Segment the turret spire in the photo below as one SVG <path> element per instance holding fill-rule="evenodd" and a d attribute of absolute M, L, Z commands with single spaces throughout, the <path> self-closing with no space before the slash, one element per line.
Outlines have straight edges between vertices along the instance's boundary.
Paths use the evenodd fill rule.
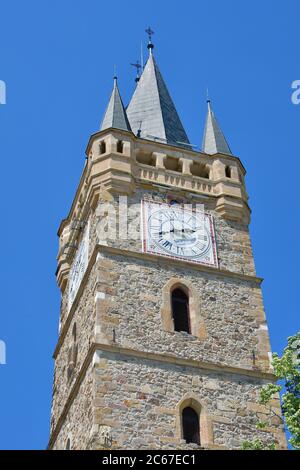
<path fill-rule="evenodd" d="M 131 131 L 131 128 L 127 116 L 120 94 L 118 87 L 116 74 L 114 77 L 114 84 L 112 93 L 101 125 L 99 130 L 103 130 L 111 127 L 113 128 Z"/>
<path fill-rule="evenodd" d="M 173 145 L 186 146 L 190 147 L 188 138 L 179 117 L 174 104 L 152 53 L 153 46 L 151 38 L 153 32 L 150 28 L 146 31 L 149 36 L 149 40 L 148 47 L 150 52 L 149 57 L 127 109 L 127 115 L 133 132 L 143 138 L 151 140 L 157 140 L 158 142 L 169 143 Z"/>
<path fill-rule="evenodd" d="M 231 155 L 232 153 L 223 133 L 215 117 L 211 107 L 211 103 L 210 99 L 207 99 L 208 109 L 204 133 L 203 138 L 202 148 L 203 152 L 210 154 L 220 153 L 229 154 Z"/>

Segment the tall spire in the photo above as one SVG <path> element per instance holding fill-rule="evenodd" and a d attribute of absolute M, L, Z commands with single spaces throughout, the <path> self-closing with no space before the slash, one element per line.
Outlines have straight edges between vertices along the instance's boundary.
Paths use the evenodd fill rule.
<path fill-rule="evenodd" d="M 99 130 L 103 130 L 111 127 L 113 128 L 131 131 L 131 129 L 126 113 L 120 94 L 118 87 L 117 81 L 117 77 L 115 75 L 114 80 L 114 84 L 112 93 Z"/>
<path fill-rule="evenodd" d="M 153 32 L 150 28 L 146 31 L 149 36 L 149 41 L 148 45 L 149 53 L 149 57 L 127 109 L 127 115 L 133 132 L 141 137 L 146 139 L 155 140 L 176 145 L 189 145 L 189 141 L 181 122 L 171 97 L 153 55 L 153 46 L 151 38 Z"/>
<path fill-rule="evenodd" d="M 208 106 L 208 111 L 203 138 L 202 149 L 204 153 L 210 154 L 221 153 L 233 155 L 223 133 L 222 132 L 220 127 L 215 117 L 211 107 L 211 103 L 209 99 L 207 100 Z"/>

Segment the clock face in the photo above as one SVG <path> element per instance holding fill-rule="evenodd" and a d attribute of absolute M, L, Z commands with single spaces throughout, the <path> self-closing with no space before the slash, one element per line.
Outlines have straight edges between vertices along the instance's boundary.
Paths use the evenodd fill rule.
<path fill-rule="evenodd" d="M 208 214 L 191 210 L 178 205 L 171 205 L 147 201 L 143 201 L 142 205 L 143 209 L 143 226 L 144 230 L 143 237 L 143 248 L 146 252 L 158 254 L 175 258 L 180 258 L 188 261 L 217 266 L 216 246 L 215 241 L 212 217 Z"/>
<path fill-rule="evenodd" d="M 69 276 L 68 304 L 70 310 L 85 272 L 88 262 L 88 249 L 89 227 L 89 223 L 84 232 L 83 236 L 72 264 Z"/>

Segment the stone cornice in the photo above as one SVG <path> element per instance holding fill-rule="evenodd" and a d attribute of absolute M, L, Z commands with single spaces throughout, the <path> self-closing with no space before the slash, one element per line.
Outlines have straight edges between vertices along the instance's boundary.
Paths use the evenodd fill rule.
<path fill-rule="evenodd" d="M 229 366 L 225 364 L 206 361 L 183 358 L 170 354 L 164 354 L 153 352 L 149 352 L 127 348 L 114 344 L 94 343 L 95 350 L 109 351 L 108 352 L 121 354 L 133 357 L 137 357 L 142 359 L 167 363 L 174 365 L 185 366 L 192 367 L 212 372 L 216 372 L 220 373 L 251 377 L 273 381 L 277 380 L 276 376 L 272 373 L 252 368 L 245 368 L 233 366 Z"/>
<path fill-rule="evenodd" d="M 92 343 L 74 383 L 53 431 L 50 437 L 48 448 L 51 449 L 62 426 L 74 399 L 77 396 L 78 390 L 93 359 L 94 353 L 98 350 L 109 352 L 113 354 L 121 354 L 132 357 L 137 357 L 141 359 L 166 363 L 179 366 L 192 367 L 212 373 L 227 374 L 235 374 L 236 376 L 249 377 L 274 382 L 278 379 L 272 372 L 266 372 L 256 369 L 246 369 L 224 365 L 220 363 L 213 363 L 206 361 L 199 361 L 191 359 L 178 358 L 178 357 L 168 354 L 151 353 L 122 347 L 115 344 Z"/>
<path fill-rule="evenodd" d="M 177 259 L 167 258 L 158 255 L 135 251 L 122 248 L 117 248 L 111 246 L 96 244 L 89 260 L 88 265 L 72 305 L 66 319 L 60 332 L 60 335 L 55 350 L 53 354 L 53 358 L 56 359 L 62 344 L 72 318 L 77 307 L 78 302 L 86 285 L 90 271 L 94 265 L 98 253 L 107 253 L 111 255 L 123 256 L 136 259 L 145 260 L 161 265 L 168 264 L 188 268 L 193 270 L 215 275 L 220 277 L 237 279 L 255 283 L 260 285 L 264 279 L 254 276 L 220 269 L 209 266 L 192 263 Z"/>
<path fill-rule="evenodd" d="M 164 257 L 159 255 L 142 252 L 139 252 L 122 248 L 118 248 L 110 246 L 98 244 L 96 248 L 99 252 L 105 252 L 116 255 L 125 256 L 133 258 L 155 262 L 155 261 L 159 264 L 172 264 L 187 268 L 187 267 L 192 270 L 205 272 L 223 277 L 227 277 L 239 279 L 257 283 L 259 285 L 263 282 L 263 278 L 259 277 L 226 270 L 217 268 L 210 266 L 189 262 L 180 259 L 170 258 Z"/>

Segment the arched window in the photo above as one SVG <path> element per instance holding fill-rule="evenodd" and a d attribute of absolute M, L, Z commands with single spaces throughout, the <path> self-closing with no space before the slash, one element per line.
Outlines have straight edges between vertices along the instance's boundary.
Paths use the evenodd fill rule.
<path fill-rule="evenodd" d="M 231 178 L 231 170 L 230 166 L 227 165 L 225 168 L 225 176 L 229 178 Z"/>
<path fill-rule="evenodd" d="M 70 450 L 71 449 L 71 445 L 70 438 L 68 438 L 67 441 L 66 446 L 66 450 Z"/>
<path fill-rule="evenodd" d="M 200 297 L 198 289 L 195 288 L 195 285 L 183 278 L 173 277 L 167 281 L 162 290 L 162 299 L 160 311 L 163 329 L 169 332 L 180 331 L 184 331 L 202 340 L 207 337 L 206 329 L 203 317 L 201 313 Z M 180 315 L 184 321 L 183 326 L 180 321 Z M 177 203 L 182 203 L 179 199 Z"/>
<path fill-rule="evenodd" d="M 186 443 L 194 443 L 200 445 L 200 434 L 199 417 L 197 413 L 194 409 L 190 407 L 185 407 L 182 412 L 182 431 L 183 439 L 185 439 Z"/>
<path fill-rule="evenodd" d="M 119 153 L 123 153 L 124 145 L 123 141 L 119 140 L 117 142 L 117 152 Z"/>
<path fill-rule="evenodd" d="M 174 331 L 183 331 L 191 334 L 190 326 L 189 315 L 189 301 L 188 297 L 182 289 L 177 288 L 172 291 L 172 311 L 174 327 Z"/>
<path fill-rule="evenodd" d="M 106 144 L 104 140 L 100 142 L 99 147 L 100 154 L 102 154 L 106 153 Z"/>

